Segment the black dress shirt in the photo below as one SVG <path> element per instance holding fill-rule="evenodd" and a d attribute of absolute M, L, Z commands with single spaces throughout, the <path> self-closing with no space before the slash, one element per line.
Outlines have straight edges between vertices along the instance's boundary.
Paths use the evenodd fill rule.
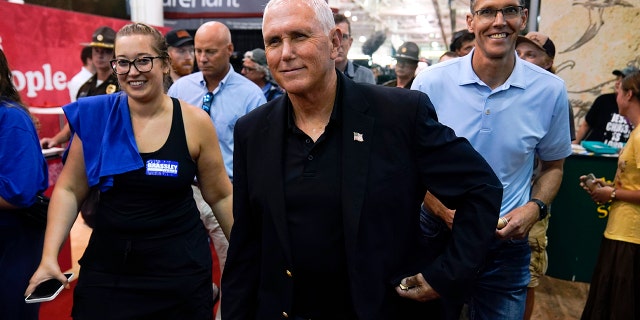
<path fill-rule="evenodd" d="M 340 122 L 338 118 L 338 106 L 334 106 L 330 120 L 323 133 L 315 143 L 309 136 L 296 127 L 291 106 L 289 106 L 289 124 L 285 140 L 284 171 L 286 214 L 289 226 L 294 270 L 294 295 L 293 310 L 295 315 L 309 319 L 353 319 L 354 315 L 348 281 L 340 190 L 341 165 L 340 160 Z"/>

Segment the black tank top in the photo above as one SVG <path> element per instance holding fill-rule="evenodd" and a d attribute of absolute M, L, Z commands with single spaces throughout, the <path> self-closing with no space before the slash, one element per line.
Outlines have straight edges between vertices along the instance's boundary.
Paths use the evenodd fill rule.
<path fill-rule="evenodd" d="M 96 218 L 95 230 L 119 234 L 125 237 L 141 239 L 159 238 L 171 236 L 185 232 L 200 223 L 199 213 L 194 200 L 191 185 L 196 172 L 196 164 L 189 154 L 181 109 L 178 99 L 173 99 L 173 117 L 169 135 L 165 143 L 159 150 L 149 153 L 140 153 L 144 163 L 143 168 L 114 176 L 113 187 L 100 195 L 100 201 Z"/>

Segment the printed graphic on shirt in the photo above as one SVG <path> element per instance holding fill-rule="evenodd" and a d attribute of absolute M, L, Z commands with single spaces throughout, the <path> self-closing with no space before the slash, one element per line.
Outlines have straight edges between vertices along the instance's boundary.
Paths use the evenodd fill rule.
<path fill-rule="evenodd" d="M 164 160 L 150 159 L 146 161 L 146 175 L 153 176 L 157 176 L 178 177 L 178 162 L 176 161 Z"/>
<path fill-rule="evenodd" d="M 631 127 L 625 117 L 622 116 L 616 113 L 613 113 L 610 121 L 606 125 L 606 132 L 604 133 L 605 137 L 604 143 L 612 147 L 617 148 L 622 148 L 624 144 L 627 140 L 631 131 Z"/>

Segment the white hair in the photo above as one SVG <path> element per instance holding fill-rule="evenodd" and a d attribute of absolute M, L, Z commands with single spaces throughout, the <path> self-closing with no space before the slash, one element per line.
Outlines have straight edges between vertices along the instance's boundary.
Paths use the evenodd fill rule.
<path fill-rule="evenodd" d="M 267 4 L 264 11 L 263 17 L 266 16 L 270 8 L 278 5 L 285 4 L 289 4 L 299 2 L 305 4 L 314 10 L 315 16 L 322 28 L 323 32 L 327 35 L 335 26 L 334 18 L 331 9 L 328 4 L 325 0 L 270 0 Z M 263 18 L 262 29 L 264 30 L 264 20 Z"/>
<path fill-rule="evenodd" d="M 251 51 L 246 51 L 244 55 L 244 59 L 248 59 L 255 63 L 255 67 L 258 71 L 263 72 L 267 81 L 271 80 L 271 75 L 269 70 L 268 67 L 262 65 L 256 62 L 253 58 L 253 52 Z"/>

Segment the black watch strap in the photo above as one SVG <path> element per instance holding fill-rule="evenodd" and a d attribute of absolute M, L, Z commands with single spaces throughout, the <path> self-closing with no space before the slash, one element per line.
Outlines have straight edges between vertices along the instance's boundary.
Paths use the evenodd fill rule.
<path fill-rule="evenodd" d="M 534 198 L 528 201 L 530 202 L 534 202 L 539 208 L 539 220 L 541 220 L 545 218 L 548 214 L 548 208 L 546 204 L 542 201 L 538 199 Z"/>

